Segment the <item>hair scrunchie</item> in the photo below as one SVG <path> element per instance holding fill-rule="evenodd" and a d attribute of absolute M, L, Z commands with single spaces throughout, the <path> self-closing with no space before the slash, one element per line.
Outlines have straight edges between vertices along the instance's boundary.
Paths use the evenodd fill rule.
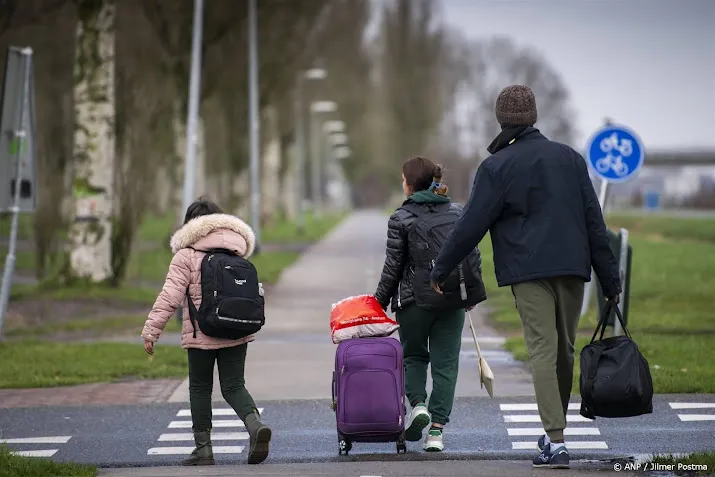
<path fill-rule="evenodd" d="M 433 181 L 430 186 L 428 190 L 433 191 L 434 191 L 442 187 L 442 184 L 438 182 L 434 181 Z"/>

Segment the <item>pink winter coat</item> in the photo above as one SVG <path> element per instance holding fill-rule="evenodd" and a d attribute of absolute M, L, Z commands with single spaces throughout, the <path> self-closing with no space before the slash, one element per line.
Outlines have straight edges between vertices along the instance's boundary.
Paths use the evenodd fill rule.
<path fill-rule="evenodd" d="M 236 340 L 209 337 L 201 333 L 197 324 L 196 339 L 193 335 L 194 329 L 189 317 L 188 302 L 185 296 L 187 286 L 197 310 L 201 302 L 201 280 L 200 273 L 201 263 L 205 253 L 201 251 L 216 248 L 221 248 L 235 251 L 238 255 L 248 258 L 253 253 L 255 245 L 255 236 L 250 226 L 235 216 L 224 214 L 211 214 L 192 219 L 178 230 L 171 239 L 170 244 L 174 256 L 170 264 L 169 269 L 164 285 L 153 306 L 141 334 L 144 339 L 154 342 L 158 340 L 167 323 L 175 313 L 179 306 L 183 306 L 183 316 L 181 344 L 183 348 L 216 349 L 235 346 L 254 340 L 255 335 Z"/>

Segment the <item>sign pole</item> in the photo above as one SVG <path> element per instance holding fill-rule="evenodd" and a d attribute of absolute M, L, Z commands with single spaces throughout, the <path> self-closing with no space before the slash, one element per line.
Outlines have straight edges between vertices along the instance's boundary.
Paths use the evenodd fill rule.
<path fill-rule="evenodd" d="M 590 304 L 594 281 L 596 278 L 593 268 L 591 271 L 591 281 L 586 283 L 585 287 L 580 316 L 583 317 L 588 311 Z M 603 214 L 605 215 L 607 198 L 608 196 L 610 181 L 603 179 L 601 179 L 600 187 L 598 197 L 599 203 Z"/>
<path fill-rule="evenodd" d="M 23 97 L 20 103 L 20 124 L 13 132 L 14 138 L 17 142 L 16 152 L 15 156 L 17 165 L 13 198 L 13 204 L 10 210 L 12 214 L 9 247 L 4 266 L 2 285 L 0 289 L 0 342 L 3 336 L 3 324 L 8 305 L 13 273 L 16 258 L 17 236 L 19 224 L 20 200 L 20 194 L 24 163 L 22 156 L 23 147 L 26 137 L 30 132 L 24 128 L 28 125 L 30 86 L 30 65 L 32 54 L 32 49 L 28 47 L 21 50 L 24 68 L 23 75 Z"/>
<path fill-rule="evenodd" d="M 624 317 L 625 303 L 625 298 L 627 295 L 627 290 L 628 284 L 627 280 L 628 252 L 629 233 L 627 229 L 621 228 L 620 231 L 620 242 L 619 271 L 622 287 L 621 298 L 618 304 L 618 307 Z M 620 336 L 623 332 L 621 324 L 619 320 L 615 317 L 613 328 L 613 336 Z"/>

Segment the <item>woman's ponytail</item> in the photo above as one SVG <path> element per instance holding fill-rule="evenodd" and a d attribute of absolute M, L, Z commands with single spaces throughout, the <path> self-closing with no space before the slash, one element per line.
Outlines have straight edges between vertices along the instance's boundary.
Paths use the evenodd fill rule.
<path fill-rule="evenodd" d="M 436 164 L 433 171 L 433 180 L 432 184 L 430 188 L 435 194 L 442 196 L 446 196 L 448 191 L 447 185 L 442 183 L 442 165 Z"/>

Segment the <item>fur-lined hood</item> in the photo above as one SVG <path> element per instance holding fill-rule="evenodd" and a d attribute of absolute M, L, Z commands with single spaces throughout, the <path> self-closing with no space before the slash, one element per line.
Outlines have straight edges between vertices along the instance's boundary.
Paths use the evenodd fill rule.
<path fill-rule="evenodd" d="M 246 258 L 251 256 L 255 247 L 255 235 L 251 227 L 239 218 L 228 214 L 212 214 L 194 218 L 181 227 L 171 238 L 170 245 L 173 253 L 177 253 L 181 249 L 192 246 L 198 249 L 225 248 L 233 250 Z"/>

